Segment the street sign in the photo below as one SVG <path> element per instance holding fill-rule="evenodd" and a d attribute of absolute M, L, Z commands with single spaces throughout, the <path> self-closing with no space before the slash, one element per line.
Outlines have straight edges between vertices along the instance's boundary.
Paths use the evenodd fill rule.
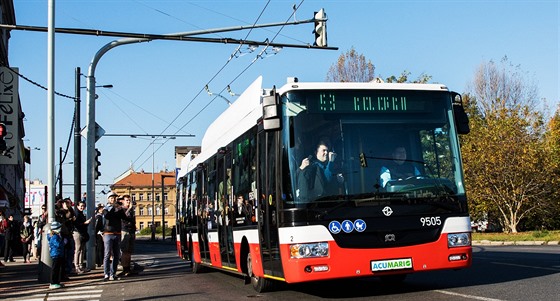
<path fill-rule="evenodd" d="M 105 133 L 105 131 L 99 124 L 95 123 L 95 142 L 97 142 Z M 87 137 L 88 129 L 86 125 L 80 132 L 83 137 L 87 139 Z"/>

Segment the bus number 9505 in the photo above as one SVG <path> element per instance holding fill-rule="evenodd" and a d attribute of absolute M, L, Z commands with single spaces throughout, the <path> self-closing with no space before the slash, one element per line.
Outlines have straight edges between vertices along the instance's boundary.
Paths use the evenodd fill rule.
<path fill-rule="evenodd" d="M 421 224 L 422 222 L 422 226 L 436 226 L 441 225 L 441 218 L 438 216 L 434 217 L 421 217 L 420 219 Z"/>

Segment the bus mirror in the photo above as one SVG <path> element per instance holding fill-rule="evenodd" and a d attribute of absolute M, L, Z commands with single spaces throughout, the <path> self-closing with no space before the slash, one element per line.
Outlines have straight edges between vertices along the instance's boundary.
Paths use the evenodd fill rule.
<path fill-rule="evenodd" d="M 458 134 L 467 134 L 470 132 L 469 121 L 468 116 L 465 111 L 462 103 L 462 99 L 460 94 L 454 92 L 452 93 L 453 99 L 453 110 L 455 122 Z"/>
<path fill-rule="evenodd" d="M 263 117 L 263 128 L 267 131 L 278 130 L 282 129 L 282 125 L 280 115 L 280 107 L 277 95 L 273 89 L 270 95 L 262 97 Z"/>

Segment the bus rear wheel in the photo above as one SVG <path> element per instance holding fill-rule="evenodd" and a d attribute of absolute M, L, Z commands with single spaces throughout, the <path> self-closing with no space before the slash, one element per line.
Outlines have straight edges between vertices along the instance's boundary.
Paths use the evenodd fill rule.
<path fill-rule="evenodd" d="M 273 290 L 273 288 L 274 284 L 272 280 L 267 279 L 263 277 L 259 277 L 254 275 L 253 270 L 252 257 L 250 253 L 247 256 L 247 271 L 249 278 L 250 276 L 250 281 L 254 289 L 259 293 L 261 293 Z"/>

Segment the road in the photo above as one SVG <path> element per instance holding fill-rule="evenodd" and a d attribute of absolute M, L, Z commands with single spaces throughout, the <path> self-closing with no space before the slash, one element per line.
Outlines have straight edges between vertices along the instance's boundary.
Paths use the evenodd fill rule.
<path fill-rule="evenodd" d="M 97 280 L 59 290 L 30 295 L 17 300 L 213 300 L 318 300 L 325 299 L 348 300 L 471 300 L 550 300 L 558 297 L 560 278 L 560 246 L 474 246 L 473 268 L 457 271 L 441 271 L 411 274 L 403 284 L 397 287 L 386 287 L 377 279 L 344 280 L 292 285 L 275 292 L 258 294 L 238 276 L 211 270 L 201 274 L 191 274 L 186 262 L 176 256 L 173 244 L 164 244 L 140 242 L 134 260 L 146 268 L 141 275 L 116 281 L 108 282 Z"/>

